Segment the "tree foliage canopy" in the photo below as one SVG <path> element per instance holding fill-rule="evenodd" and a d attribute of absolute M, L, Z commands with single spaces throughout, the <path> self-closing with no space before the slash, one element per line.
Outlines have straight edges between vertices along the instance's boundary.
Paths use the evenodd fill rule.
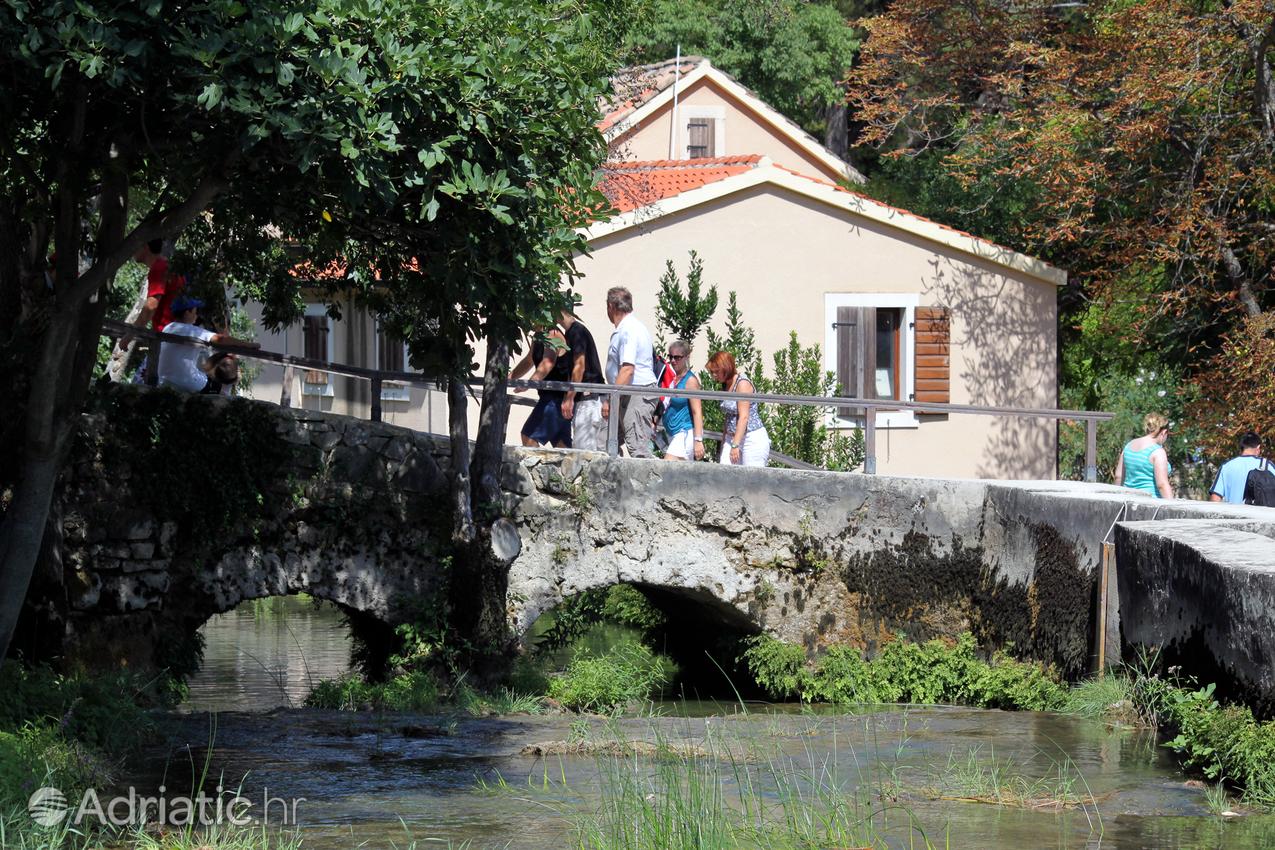
<path fill-rule="evenodd" d="M 471 366 L 473 339 L 487 337 L 489 351 L 504 352 L 520 326 L 551 314 L 580 239 L 574 229 L 604 204 L 592 176 L 605 151 L 594 107 L 608 80 L 626 4 L 566 0 L 288 0 L 183 2 L 179 0 L 15 0 L 0 7 L 0 104 L 6 119 L 0 134 L 0 348 L 7 364 L 2 391 L 21 415 L 7 419 L 0 487 L 18 482 L 0 527 L 0 649 L 1 655 L 41 544 L 56 475 L 89 385 L 107 288 L 120 266 L 151 238 L 175 235 L 198 218 L 187 245 L 200 269 L 265 302 L 269 321 L 288 320 L 299 309 L 297 263 L 309 262 L 316 285 L 355 292 L 369 301 L 410 344 L 414 359 L 431 361 L 441 373 L 457 377 Z M 463 484 L 456 507 L 470 526 L 467 440 L 453 470 Z M 490 427 L 498 455 L 504 424 L 498 404 Z M 487 493 L 492 485 L 488 450 L 480 477 Z M 46 277 L 46 255 L 57 251 L 57 267 Z"/>
<path fill-rule="evenodd" d="M 822 130 L 823 109 L 844 99 L 840 83 L 854 59 L 860 41 L 841 10 L 835 4 L 797 0 L 710 0 L 701 3 L 688 0 L 652 0 L 628 36 L 628 45 L 637 61 L 655 62 L 672 58 L 679 44 L 683 55 L 701 55 L 757 92 L 763 100 L 814 133 Z"/>
<path fill-rule="evenodd" d="M 1208 358 L 1222 352 L 1222 336 L 1274 307 L 1275 209 L 1275 9 L 1268 0 L 1202 4 L 1185 0 L 1106 0 L 1075 9 L 1050 3 L 1004 4 L 988 0 L 895 0 L 887 13 L 864 23 L 869 35 L 851 80 L 851 101 L 865 127 L 863 141 L 923 163 L 948 185 L 969 190 L 932 197 L 947 210 L 924 211 L 965 226 L 970 215 L 991 221 L 1008 244 L 1068 266 L 1080 299 L 1100 305 L 1110 319 L 1095 329 L 1100 335 L 1129 337 L 1148 360 L 1137 367 L 1177 366 L 1194 375 Z"/>

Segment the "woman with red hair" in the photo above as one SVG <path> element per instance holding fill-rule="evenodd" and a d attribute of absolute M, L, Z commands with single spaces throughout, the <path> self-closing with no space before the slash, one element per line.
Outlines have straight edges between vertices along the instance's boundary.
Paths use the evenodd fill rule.
<path fill-rule="evenodd" d="M 759 402 L 732 399 L 722 401 L 720 406 L 724 415 L 722 452 L 720 462 L 726 464 L 763 467 L 767 465 L 770 449 L 770 438 L 759 415 Z M 728 392 L 745 393 L 755 393 L 754 385 L 748 377 L 737 372 L 736 361 L 731 353 L 719 350 L 711 356 L 707 363 L 707 369 L 714 379 Z"/>

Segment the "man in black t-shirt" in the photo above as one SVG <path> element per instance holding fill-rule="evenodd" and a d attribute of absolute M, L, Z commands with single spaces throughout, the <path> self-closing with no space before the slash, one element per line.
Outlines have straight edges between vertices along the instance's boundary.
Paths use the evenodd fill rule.
<path fill-rule="evenodd" d="M 577 393 L 573 391 L 566 393 L 561 403 L 561 411 L 563 418 L 570 421 L 572 426 L 572 447 L 596 451 L 606 451 L 607 426 L 602 414 L 600 397 L 592 393 Z M 561 316 L 561 322 L 567 346 L 566 359 L 570 365 L 569 380 L 573 382 L 603 384 L 605 380 L 595 342 L 589 329 L 569 311 L 563 310 Z"/>

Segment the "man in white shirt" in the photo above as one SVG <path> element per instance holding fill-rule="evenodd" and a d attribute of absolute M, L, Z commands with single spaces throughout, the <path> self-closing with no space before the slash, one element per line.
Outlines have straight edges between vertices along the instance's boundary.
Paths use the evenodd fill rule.
<path fill-rule="evenodd" d="M 612 287 L 607 294 L 607 316 L 615 327 L 609 343 L 606 367 L 606 378 L 610 384 L 655 387 L 656 379 L 653 368 L 653 340 L 648 330 L 633 314 L 632 295 L 626 287 Z M 625 395 L 621 397 L 620 424 L 620 438 L 631 457 L 652 457 L 651 444 L 653 433 L 653 422 L 658 396 L 633 396 Z M 603 400 L 603 418 L 611 416 L 609 400 Z"/>
<path fill-rule="evenodd" d="M 161 386 L 170 386 L 183 391 L 195 393 L 213 392 L 213 379 L 200 367 L 201 355 L 208 355 L 205 347 L 173 343 L 161 346 L 158 373 L 158 381 Z M 174 320 L 160 330 L 164 333 L 193 338 L 205 342 L 258 348 L 259 344 L 237 339 L 225 334 L 215 333 L 197 325 L 198 311 L 204 304 L 200 299 L 180 294 L 173 302 L 172 309 Z"/>

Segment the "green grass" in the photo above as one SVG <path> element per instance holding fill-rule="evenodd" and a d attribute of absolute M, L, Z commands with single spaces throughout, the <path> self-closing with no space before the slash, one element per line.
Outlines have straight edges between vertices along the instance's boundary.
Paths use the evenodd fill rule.
<path fill-rule="evenodd" d="M 633 703 L 648 700 L 670 680 L 672 663 L 640 643 L 618 645 L 600 656 L 581 648 L 576 652 L 564 673 L 549 680 L 548 697 L 571 710 L 597 712 L 613 711 Z"/>
<path fill-rule="evenodd" d="M 573 846 L 579 850 L 796 850 L 800 848 L 885 848 L 885 831 L 889 829 L 894 847 L 905 831 L 911 848 L 934 847 L 906 807 L 873 800 L 875 783 L 852 750 L 786 755 L 772 739 L 738 739 L 706 723 L 704 738 L 693 741 L 669 740 L 655 724 L 642 735 L 644 747 L 632 747 L 615 726 L 607 732 L 615 746 L 599 746 L 594 761 L 597 771 L 586 793 L 568 786 L 565 771 L 545 760 L 542 776 L 529 776 L 525 785 L 511 785 L 501 777 L 478 783 L 485 794 L 508 795 L 559 811 L 572 826 Z M 596 796 L 596 804 L 581 812 L 579 799 Z"/>
<path fill-rule="evenodd" d="M 990 750 L 985 754 L 981 747 L 972 747 L 962 755 L 956 751 L 950 752 L 947 764 L 917 789 L 921 794 L 936 799 L 977 802 L 1020 808 L 1057 810 L 1083 808 L 1089 815 L 1093 801 L 1087 785 L 1070 759 L 1055 760 L 1051 769 L 1043 776 L 1034 775 L 1028 767 L 997 755 Z M 1092 805 L 1092 816 L 1097 817 L 1096 805 Z"/>
<path fill-rule="evenodd" d="M 1062 711 L 1088 718 L 1137 722 L 1133 677 L 1123 672 L 1105 672 L 1075 685 L 1068 692 Z"/>

